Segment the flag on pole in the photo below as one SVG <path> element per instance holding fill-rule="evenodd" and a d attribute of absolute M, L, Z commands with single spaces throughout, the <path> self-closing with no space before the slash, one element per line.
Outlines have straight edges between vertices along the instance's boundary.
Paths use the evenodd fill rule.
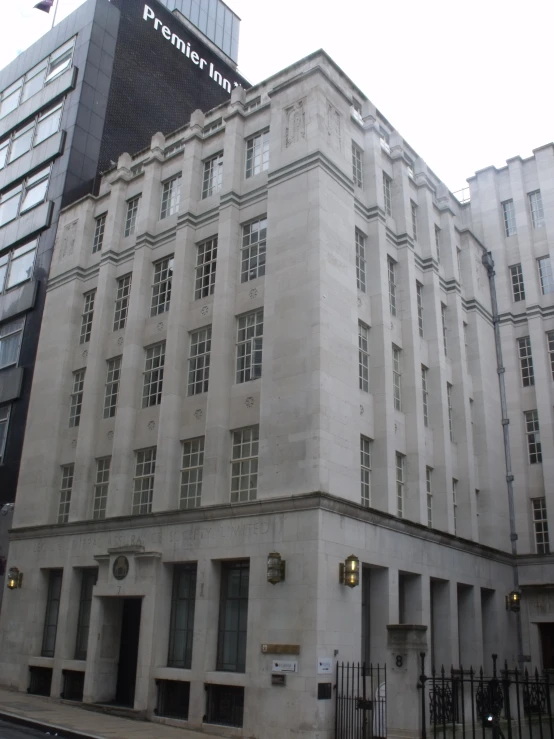
<path fill-rule="evenodd" d="M 36 9 L 38 9 L 47 13 L 49 13 L 51 8 L 54 4 L 55 0 L 42 0 L 33 7 Z"/>

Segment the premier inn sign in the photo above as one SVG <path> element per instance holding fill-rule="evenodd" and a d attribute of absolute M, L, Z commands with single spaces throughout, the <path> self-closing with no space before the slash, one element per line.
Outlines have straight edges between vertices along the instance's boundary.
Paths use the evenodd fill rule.
<path fill-rule="evenodd" d="M 163 21 L 157 18 L 152 8 L 145 4 L 143 12 L 143 20 L 147 22 L 152 21 L 153 28 L 157 31 L 160 30 L 163 37 L 179 50 L 181 51 L 185 58 L 194 64 L 212 80 L 230 93 L 233 86 L 238 86 L 237 82 L 232 83 L 221 75 L 220 71 L 216 70 L 212 62 L 208 62 L 198 54 L 195 50 L 191 49 L 190 42 L 186 42 L 177 35 L 171 31 L 169 27 L 163 24 Z"/>

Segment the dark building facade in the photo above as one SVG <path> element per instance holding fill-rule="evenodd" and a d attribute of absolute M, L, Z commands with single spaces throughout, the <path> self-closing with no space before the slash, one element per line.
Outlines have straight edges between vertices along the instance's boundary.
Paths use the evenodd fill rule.
<path fill-rule="evenodd" d="M 221 54 L 213 42 L 192 30 L 193 26 L 155 0 L 146 3 L 133 0 L 89 0 L 0 72 L 0 503 L 12 502 L 15 497 L 36 350 L 59 209 L 96 189 L 100 176 L 123 151 L 138 151 L 148 145 L 154 132 L 168 133 L 179 127 L 195 109 L 208 110 L 229 99 L 233 86 L 247 84 L 236 72 L 229 55 L 237 50 L 228 39 L 226 52 Z M 214 12 L 208 30 L 214 40 L 224 36 L 218 26 L 227 24 L 227 35 L 238 43 L 238 18 L 226 19 L 230 9 L 223 7 L 217 24 Z M 197 8 L 185 8 L 186 3 L 177 3 L 177 10 L 184 14 Z"/>

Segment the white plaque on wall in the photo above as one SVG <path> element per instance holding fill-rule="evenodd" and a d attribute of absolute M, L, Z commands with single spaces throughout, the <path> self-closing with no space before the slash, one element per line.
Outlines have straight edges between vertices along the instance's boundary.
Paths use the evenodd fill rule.
<path fill-rule="evenodd" d="M 272 663 L 272 673 L 297 673 L 298 663 L 299 662 L 290 660 L 274 660 Z"/>
<path fill-rule="evenodd" d="M 318 674 L 331 674 L 333 670 L 333 658 L 318 658 Z"/>

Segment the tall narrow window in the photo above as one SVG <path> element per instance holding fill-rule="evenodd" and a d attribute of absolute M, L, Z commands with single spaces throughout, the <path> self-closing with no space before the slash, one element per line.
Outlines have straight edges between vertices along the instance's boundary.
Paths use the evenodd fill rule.
<path fill-rule="evenodd" d="M 245 672 L 247 626 L 249 583 L 249 561 L 243 561 L 229 562 L 225 561 L 221 563 L 221 587 L 216 671 Z"/>
<path fill-rule="evenodd" d="M 417 204 L 410 200 L 411 208 L 411 216 L 412 232 L 414 241 L 417 241 Z"/>
<path fill-rule="evenodd" d="M 84 306 L 81 318 L 80 344 L 86 343 L 90 341 L 93 318 L 94 306 L 96 290 L 93 290 L 84 295 Z"/>
<path fill-rule="evenodd" d="M 196 590 L 197 564 L 174 565 L 169 639 L 168 666 L 183 669 L 190 669 L 192 660 Z"/>
<path fill-rule="evenodd" d="M 360 389 L 366 392 L 369 392 L 369 355 L 368 351 L 369 329 L 366 325 L 359 321 L 358 326 L 359 359 L 359 385 Z"/>
<path fill-rule="evenodd" d="M 79 660 L 86 660 L 87 654 L 92 598 L 93 589 L 97 580 L 97 569 L 83 569 L 81 572 L 81 584 L 77 630 L 76 646 L 74 659 Z"/>
<path fill-rule="evenodd" d="M 552 378 L 554 381 L 554 331 L 547 333 L 547 341 L 550 364 Z"/>
<path fill-rule="evenodd" d="M 512 199 L 502 202 L 502 206 L 504 222 L 505 236 L 509 237 L 516 234 L 516 228 L 515 213 L 514 204 Z"/>
<path fill-rule="evenodd" d="M 447 400 L 448 414 L 449 430 L 450 440 L 452 441 L 454 440 L 453 435 L 453 417 L 452 394 L 452 385 L 449 383 L 447 383 Z"/>
<path fill-rule="evenodd" d="M 401 411 L 402 407 L 401 400 L 401 350 L 393 344 L 392 350 L 393 366 L 393 392 L 394 406 L 395 410 Z"/>
<path fill-rule="evenodd" d="M 541 447 L 538 410 L 532 410 L 524 413 L 525 419 L 526 430 L 529 459 L 529 463 L 532 464 L 542 463 L 542 451 Z"/>
<path fill-rule="evenodd" d="M 416 281 L 417 310 L 419 335 L 423 338 L 424 334 L 423 311 L 423 285 Z"/>
<path fill-rule="evenodd" d="M 423 365 L 421 366 L 422 388 L 423 414 L 424 423 L 425 427 L 429 427 L 428 410 L 428 383 L 427 385 L 428 369 Z"/>
<path fill-rule="evenodd" d="M 544 216 L 541 193 L 539 189 L 528 194 L 529 202 L 532 218 L 533 228 L 538 228 L 544 225 Z"/>
<path fill-rule="evenodd" d="M 143 379 L 143 384 L 142 407 L 144 408 L 160 404 L 161 403 L 165 360 L 165 342 L 146 348 L 145 365 L 145 369 Z"/>
<path fill-rule="evenodd" d="M 537 554 L 546 554 L 550 553 L 549 536 L 546 503 L 545 497 L 530 500 L 532 504 L 535 544 Z"/>
<path fill-rule="evenodd" d="M 135 233 L 136 221 L 140 199 L 140 195 L 133 198 L 127 202 L 127 209 L 126 216 L 124 233 L 124 237 L 127 237 Z"/>
<path fill-rule="evenodd" d="M 160 219 L 164 219 L 178 212 L 180 197 L 182 176 L 180 172 L 178 175 L 164 182 L 162 186 L 162 195 L 160 215 Z"/>
<path fill-rule="evenodd" d="M 183 509 L 200 507 L 201 502 L 203 475 L 204 449 L 204 437 L 199 437 L 183 442 L 183 450 L 181 472 L 180 503 L 180 508 Z"/>
<path fill-rule="evenodd" d="M 25 322 L 25 318 L 21 317 L 0 325 L 0 369 L 18 364 L 19 356 Z"/>
<path fill-rule="evenodd" d="M 356 252 L 356 267 L 357 289 L 362 292 L 366 292 L 366 271 L 365 236 L 357 229 L 355 230 Z"/>
<path fill-rule="evenodd" d="M 456 247 L 456 255 L 457 265 L 458 275 L 460 283 L 462 282 L 462 278 L 461 257 L 461 249 L 458 247 Z"/>
<path fill-rule="evenodd" d="M 60 494 L 58 512 L 57 523 L 62 524 L 68 522 L 72 489 L 74 473 L 74 464 L 62 465 L 61 472 L 62 472 L 61 479 Z"/>
<path fill-rule="evenodd" d="M 57 629 L 63 570 L 59 569 L 49 571 L 47 599 L 41 652 L 41 656 L 46 657 L 54 657 Z"/>
<path fill-rule="evenodd" d="M 453 512 L 454 535 L 457 535 L 457 487 L 458 481 L 453 478 L 452 481 L 452 490 Z"/>
<path fill-rule="evenodd" d="M 197 254 L 195 280 L 195 301 L 213 294 L 215 287 L 217 256 L 218 240 L 217 236 L 203 242 L 197 246 Z"/>
<path fill-rule="evenodd" d="M 550 294 L 554 293 L 554 280 L 550 255 L 537 259 L 542 295 Z"/>
<path fill-rule="evenodd" d="M 532 386 L 535 384 L 534 379 L 534 372 L 531 348 L 531 341 L 529 336 L 518 339 L 518 351 L 519 355 L 522 384 L 525 387 Z"/>
<path fill-rule="evenodd" d="M 190 333 L 190 350 L 188 372 L 188 396 L 203 393 L 208 391 L 209 381 L 211 342 L 211 326 Z"/>
<path fill-rule="evenodd" d="M 0 464 L 2 464 L 4 457 L 6 442 L 8 433 L 8 429 L 10 413 L 10 406 L 2 406 L 0 409 Z"/>
<path fill-rule="evenodd" d="M 70 398 L 70 406 L 69 427 L 71 428 L 80 426 L 80 422 L 84 384 L 85 372 L 84 368 L 73 373 L 73 386 Z"/>
<path fill-rule="evenodd" d="M 243 226 L 243 230 L 241 252 L 241 282 L 249 281 L 265 275 L 266 261 L 267 223 L 266 217 L 252 222 Z"/>
<path fill-rule="evenodd" d="M 202 200 L 220 191 L 222 186 L 223 166 L 223 152 L 221 152 L 204 162 L 203 186 L 202 191 Z"/>
<path fill-rule="evenodd" d="M 95 219 L 95 228 L 93 240 L 93 245 L 92 252 L 93 254 L 102 250 L 105 229 L 106 219 L 106 214 L 104 213 Z"/>
<path fill-rule="evenodd" d="M 441 229 L 437 226 L 435 225 L 434 229 L 435 235 L 435 243 L 436 249 L 437 263 L 440 264 L 440 253 Z"/>
<path fill-rule="evenodd" d="M 231 503 L 236 503 L 255 500 L 257 496 L 259 429 L 258 425 L 233 431 L 232 438 L 231 490 Z"/>
<path fill-rule="evenodd" d="M 362 152 L 360 148 L 352 141 L 352 160 L 353 176 L 354 184 L 362 189 L 363 186 L 363 179 L 362 156 Z"/>
<path fill-rule="evenodd" d="M 237 359 L 236 382 L 241 383 L 261 377 L 262 371 L 263 329 L 263 308 L 239 317 L 237 323 Z"/>
<path fill-rule="evenodd" d="M 131 286 L 131 275 L 129 274 L 117 280 L 117 287 L 113 330 L 115 331 L 124 329 L 126 324 Z"/>
<path fill-rule="evenodd" d="M 154 278 L 152 286 L 151 308 L 150 315 L 155 316 L 168 311 L 170 303 L 172 282 L 173 266 L 174 262 L 173 257 L 169 257 L 154 264 Z"/>
<path fill-rule="evenodd" d="M 442 325 L 443 343 L 444 353 L 446 357 L 448 355 L 447 332 L 447 306 L 441 303 L 441 319 Z"/>
<path fill-rule="evenodd" d="M 426 491 L 427 513 L 427 524 L 430 529 L 433 525 L 433 505 L 432 482 L 432 468 L 426 466 Z"/>
<path fill-rule="evenodd" d="M 96 476 L 94 488 L 93 505 L 93 519 L 104 519 L 106 516 L 107 501 L 111 461 L 111 457 L 104 457 L 96 460 Z"/>
<path fill-rule="evenodd" d="M 147 514 L 151 512 L 152 508 L 155 475 L 156 455 L 156 447 L 152 447 L 136 452 L 136 462 L 133 489 L 132 515 Z"/>
<path fill-rule="evenodd" d="M 405 471 L 405 459 L 403 455 L 397 452 L 396 455 L 396 486 L 397 508 L 397 516 L 402 519 L 404 512 L 404 493 Z"/>
<path fill-rule="evenodd" d="M 391 179 L 383 172 L 383 187 L 384 201 L 385 211 L 388 216 L 392 215 L 391 202 Z"/>
<path fill-rule="evenodd" d="M 246 179 L 267 170 L 269 165 L 269 129 L 248 139 L 246 143 Z"/>
<path fill-rule="evenodd" d="M 371 440 L 364 436 L 360 436 L 361 478 L 361 500 L 362 504 L 369 507 L 371 504 Z"/>
<path fill-rule="evenodd" d="M 396 262 L 392 258 L 388 257 L 387 259 L 388 277 L 389 301 L 390 312 L 392 316 L 397 316 L 396 293 Z"/>
<path fill-rule="evenodd" d="M 115 416 L 121 375 L 121 357 L 116 357 L 107 361 L 107 374 L 105 386 L 104 408 L 103 413 L 103 418 L 110 418 Z"/>
<path fill-rule="evenodd" d="M 511 282 L 514 302 L 519 302 L 525 299 L 525 294 L 522 270 L 521 264 L 516 264 L 511 266 L 510 265 Z"/>

